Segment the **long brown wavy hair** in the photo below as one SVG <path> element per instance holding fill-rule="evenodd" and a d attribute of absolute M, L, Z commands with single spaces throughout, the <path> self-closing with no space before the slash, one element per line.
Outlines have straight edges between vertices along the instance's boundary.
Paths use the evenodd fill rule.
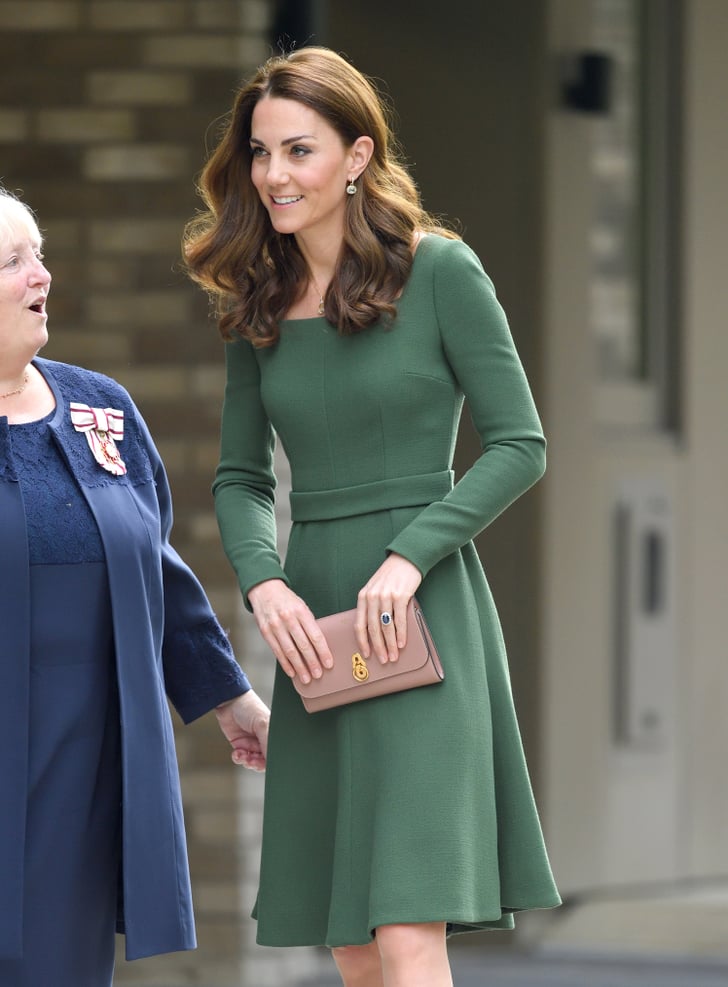
<path fill-rule="evenodd" d="M 421 230 L 456 238 L 423 209 L 417 188 L 406 170 L 388 118 L 388 108 L 373 83 L 336 52 L 320 47 L 308 47 L 269 59 L 238 91 L 219 142 L 204 167 L 197 188 L 207 208 L 186 225 L 183 241 L 184 266 L 189 276 L 211 294 L 223 339 L 244 337 L 260 348 L 277 343 L 280 322 L 305 289 L 310 274 L 293 234 L 277 234 L 251 180 L 251 117 L 258 101 L 267 96 L 296 100 L 320 114 L 338 134 L 348 149 L 361 135 L 373 138 L 373 155 L 358 181 L 358 194 L 346 197 L 344 238 L 334 275 L 325 297 L 325 317 L 344 334 L 362 331 L 381 319 L 392 321 L 396 313 L 395 302 L 411 271 L 415 234 Z"/>

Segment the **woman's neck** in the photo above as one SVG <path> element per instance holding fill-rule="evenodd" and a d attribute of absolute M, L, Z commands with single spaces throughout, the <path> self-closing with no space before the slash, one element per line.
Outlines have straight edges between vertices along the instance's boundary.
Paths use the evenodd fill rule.
<path fill-rule="evenodd" d="M 8 400 L 21 394 L 26 388 L 29 380 L 30 373 L 29 360 L 24 363 L 12 365 L 8 364 L 0 364 L 0 401 Z"/>
<path fill-rule="evenodd" d="M 327 238 L 313 237 L 297 234 L 296 240 L 299 250 L 305 261 L 310 272 L 319 284 L 327 286 L 333 276 L 343 242 L 343 236 L 338 238 Z"/>
<path fill-rule="evenodd" d="M 29 362 L 24 368 L 19 368 L 14 378 L 15 386 L 11 388 L 12 394 L 3 386 L 11 377 L 12 372 L 8 366 L 0 366 L 0 416 L 6 417 L 11 425 L 39 420 L 51 412 L 55 406 L 54 394 L 40 371 Z"/>

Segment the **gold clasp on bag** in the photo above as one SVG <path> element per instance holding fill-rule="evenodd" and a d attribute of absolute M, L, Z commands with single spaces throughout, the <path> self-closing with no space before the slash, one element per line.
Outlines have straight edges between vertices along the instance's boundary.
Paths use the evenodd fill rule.
<path fill-rule="evenodd" d="M 352 655 L 352 672 L 353 676 L 357 681 L 362 682 L 366 681 L 369 677 L 369 671 L 360 653 L 357 652 Z"/>

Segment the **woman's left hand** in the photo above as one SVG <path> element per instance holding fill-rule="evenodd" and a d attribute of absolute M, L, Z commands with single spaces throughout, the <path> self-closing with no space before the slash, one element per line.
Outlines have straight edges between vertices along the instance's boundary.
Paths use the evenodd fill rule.
<path fill-rule="evenodd" d="M 221 704 L 214 710 L 221 730 L 233 748 L 231 756 L 234 763 L 258 771 L 265 770 L 270 712 L 268 708 L 252 689 L 236 698 Z"/>
<path fill-rule="evenodd" d="M 373 652 L 382 663 L 398 660 L 399 652 L 406 644 L 406 609 L 422 580 L 422 575 L 415 565 L 400 555 L 392 552 L 359 592 L 355 627 L 357 639 L 363 658 L 368 659 Z M 382 622 L 382 614 L 389 614 L 390 620 L 386 623 Z"/>

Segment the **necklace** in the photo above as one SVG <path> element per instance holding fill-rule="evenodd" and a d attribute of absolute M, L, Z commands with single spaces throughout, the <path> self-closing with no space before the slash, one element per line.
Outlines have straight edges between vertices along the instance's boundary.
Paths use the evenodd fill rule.
<path fill-rule="evenodd" d="M 23 375 L 22 381 L 21 385 L 17 388 L 6 393 L 0 394 L 0 399 L 4 399 L 21 394 L 25 389 L 27 385 L 29 380 L 29 376 L 27 370 Z"/>
<path fill-rule="evenodd" d="M 312 273 L 310 273 L 310 280 L 316 292 L 319 296 L 318 311 L 318 316 L 323 316 L 325 312 L 324 293 L 322 293 Z"/>

